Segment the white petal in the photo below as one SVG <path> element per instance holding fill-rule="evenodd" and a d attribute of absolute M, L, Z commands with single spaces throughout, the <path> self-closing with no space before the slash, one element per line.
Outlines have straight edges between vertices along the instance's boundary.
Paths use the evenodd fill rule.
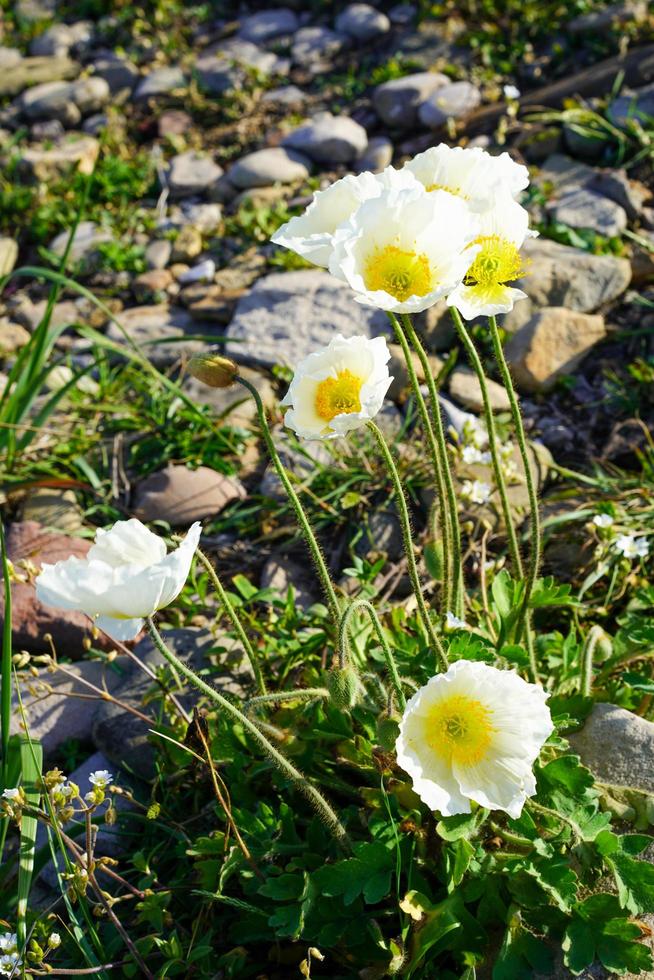
<path fill-rule="evenodd" d="M 448 306 L 456 307 L 464 319 L 471 320 L 479 316 L 493 316 L 511 311 L 516 301 L 528 297 L 525 292 L 516 288 L 498 284 L 489 289 L 479 286 L 468 286 L 461 284 L 452 292 L 447 297 Z"/>
<path fill-rule="evenodd" d="M 166 554 L 166 545 L 162 538 L 151 531 L 136 518 L 125 521 L 117 521 L 110 530 L 97 529 L 95 543 L 88 552 L 88 559 L 101 561 L 113 567 L 129 564 L 148 566 L 160 561 Z"/>
<path fill-rule="evenodd" d="M 95 620 L 95 625 L 113 639 L 122 642 L 133 640 L 139 633 L 142 629 L 144 625 L 143 619 L 118 619 L 105 616 L 98 616 Z"/>

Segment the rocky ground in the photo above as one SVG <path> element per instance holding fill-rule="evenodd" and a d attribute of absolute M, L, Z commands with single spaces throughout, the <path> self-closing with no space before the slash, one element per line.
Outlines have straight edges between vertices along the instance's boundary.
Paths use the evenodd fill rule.
<path fill-rule="evenodd" d="M 58 267 L 79 213 L 66 272 L 105 304 L 99 309 L 86 294 L 63 288 L 50 311 L 59 365 L 20 423 L 35 426 L 51 392 L 71 385 L 24 452 L 14 456 L 6 442 L 3 488 L 9 557 L 17 568 L 87 552 L 93 527 L 129 514 L 181 530 L 197 519 L 206 523 L 208 549 L 227 573 L 247 573 L 271 596 L 283 596 L 292 582 L 302 609 L 317 599 L 288 531 L 291 521 L 253 435 L 254 407 L 236 393 L 205 388 L 183 373 L 184 356 L 214 343 L 240 362 L 273 413 L 291 365 L 338 332 L 374 335 L 388 331 L 384 314 L 356 304 L 346 287 L 268 242 L 275 228 L 309 201 L 312 192 L 348 172 L 381 169 L 441 140 L 509 152 L 529 166 L 534 180 L 525 200 L 541 236 L 527 245 L 526 300 L 504 319 L 506 351 L 521 397 L 547 514 L 597 505 L 607 486 L 562 481 L 558 468 L 626 475 L 615 493 L 627 498 L 640 479 L 654 411 L 654 207 L 651 145 L 654 138 L 654 18 L 644 2 L 571 6 L 567 18 L 524 35 L 512 21 L 514 52 L 506 52 L 496 24 L 479 22 L 454 3 L 429 16 L 428 4 L 206 5 L 167 15 L 156 6 L 61 5 L 45 0 L 16 0 L 0 31 L 0 276 L 22 266 Z M 47 759 L 71 769 L 94 751 L 92 768 L 121 766 L 137 778 L 150 778 L 153 762 L 147 723 L 128 709 L 142 704 L 153 679 L 135 676 L 127 655 L 83 659 L 89 640 L 86 618 L 39 606 L 27 575 L 14 585 L 14 647 L 37 655 L 54 647 L 66 670 L 43 672 L 24 688 L 31 731 L 42 739 Z M 388 558 L 378 583 L 388 596 L 403 594 L 402 542 L 382 477 L 353 453 L 298 447 L 277 431 L 287 460 L 316 495 L 316 518 L 333 529 L 327 558 L 343 583 L 355 588 L 351 562 Z M 421 314 L 419 326 L 443 382 L 443 408 L 454 431 L 481 411 L 479 387 L 456 346 L 444 305 Z M 0 301 L 0 389 L 47 309 L 49 284 L 30 274 L 10 282 Z M 413 433 L 407 374 L 395 350 L 393 389 L 382 423 L 397 440 L 416 503 L 418 528 L 426 525 L 429 495 Z M 193 662 L 219 664 L 228 691 L 243 684 L 229 640 L 210 631 L 210 611 L 169 636 Z M 217 435 L 191 421 L 179 399 L 157 396 L 124 360 L 132 342 L 195 403 L 220 419 Z M 654 747 L 654 724 L 631 714 L 629 724 L 638 726 L 637 751 L 624 719 L 600 713 L 596 724 L 632 747 L 629 776 L 617 768 L 610 781 L 651 780 L 644 763 Z M 579 575 L 579 549 L 566 557 L 558 539 L 545 566 Z M 351 482 L 350 521 L 335 513 L 331 502 L 344 473 Z M 501 554 L 502 530 L 493 507 L 483 517 L 491 528 L 490 548 Z M 509 409 L 503 389 L 489 380 L 501 426 Z M 650 511 L 651 469 L 636 509 L 640 519 Z M 487 477 L 489 468 L 461 466 L 459 479 Z M 143 639 L 134 650 L 146 663 L 157 658 Z M 516 513 L 525 511 L 523 485 L 514 488 Z M 103 347 L 80 328 L 91 328 L 114 345 Z M 72 713 L 70 695 L 93 694 Z M 470 570 L 480 564 L 471 547 Z M 102 701 L 103 687 L 117 700 Z"/>

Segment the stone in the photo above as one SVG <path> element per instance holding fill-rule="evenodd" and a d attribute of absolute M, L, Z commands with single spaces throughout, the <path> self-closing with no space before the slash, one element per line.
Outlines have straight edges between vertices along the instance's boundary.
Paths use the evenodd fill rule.
<path fill-rule="evenodd" d="M 430 95 L 441 90 L 450 84 L 449 78 L 441 73 L 433 72 L 421 72 L 382 83 L 375 88 L 372 94 L 372 103 L 377 114 L 386 125 L 403 129 L 413 128 L 418 122 L 418 108 Z"/>
<path fill-rule="evenodd" d="M 629 220 L 634 221 L 640 216 L 645 200 L 650 197 L 650 191 L 645 185 L 637 181 L 629 179 L 624 168 L 614 170 L 603 170 L 594 174 L 587 185 L 589 189 L 615 202 L 624 209 Z"/>
<path fill-rule="evenodd" d="M 326 163 L 330 164 L 347 163 L 357 158 L 366 150 L 368 141 L 365 129 L 347 116 L 335 116 L 325 112 L 317 115 L 310 121 L 289 133 L 282 141 L 282 145 L 302 152 L 318 163 Z"/>
<path fill-rule="evenodd" d="M 306 481 L 308 486 L 319 468 L 334 465 L 334 458 L 327 444 L 321 441 L 304 441 L 300 450 L 292 442 L 294 436 L 280 426 L 273 428 L 273 439 L 283 465 L 299 481 Z M 272 463 L 268 463 L 259 487 L 259 494 L 276 501 L 287 501 L 288 498 Z"/>
<path fill-rule="evenodd" d="M 185 135 L 191 128 L 193 124 L 192 118 L 188 113 L 183 110 L 175 109 L 164 111 L 159 118 L 157 123 L 158 133 L 161 138 L 167 138 L 181 136 Z"/>
<path fill-rule="evenodd" d="M 310 174 L 312 167 L 311 160 L 299 152 L 281 147 L 270 147 L 248 154 L 240 159 L 230 168 L 228 176 L 232 184 L 239 189 L 268 186 L 277 183 L 289 183 L 306 179 Z"/>
<path fill-rule="evenodd" d="M 562 307 L 581 312 L 591 312 L 621 295 L 628 287 L 632 275 L 628 260 L 607 255 L 597 255 L 541 238 L 527 240 L 522 249 L 523 256 L 529 260 L 528 275 L 518 283 L 536 307 Z"/>
<path fill-rule="evenodd" d="M 14 69 L 22 60 L 22 56 L 20 51 L 14 48 L 0 46 L 0 69 L 4 72 Z"/>
<path fill-rule="evenodd" d="M 126 90 L 130 92 L 134 89 L 140 77 L 137 66 L 131 61 L 112 52 L 106 52 L 101 57 L 94 59 L 93 66 L 95 76 L 103 79 L 107 84 L 112 96 Z"/>
<path fill-rule="evenodd" d="M 63 81 L 41 83 L 25 91 L 18 101 L 18 105 L 24 116 L 28 119 L 36 120 L 41 119 L 55 119 L 59 121 L 65 126 L 75 126 L 81 119 L 81 114 L 74 101 L 72 83 Z"/>
<path fill-rule="evenodd" d="M 0 320 L 0 357 L 4 357 L 16 353 L 30 341 L 30 334 L 22 325 L 12 322 L 3 316 Z"/>
<path fill-rule="evenodd" d="M 295 604 L 299 609 L 306 610 L 319 599 L 319 594 L 309 585 L 315 580 L 307 575 L 307 565 L 292 560 L 282 555 L 272 555 L 265 564 L 261 572 L 260 589 L 269 589 L 276 593 L 277 598 L 285 601 L 289 588 L 293 588 Z"/>
<path fill-rule="evenodd" d="M 484 409 L 481 388 L 476 375 L 471 371 L 461 368 L 456 368 L 449 377 L 448 390 L 452 397 L 465 407 L 480 414 Z M 493 411 L 501 412 L 510 410 L 509 398 L 504 387 L 491 379 L 486 378 L 486 385 L 490 404 Z"/>
<path fill-rule="evenodd" d="M 505 348 L 505 354 L 518 388 L 523 391 L 549 391 L 560 376 L 572 373 L 591 348 L 606 336 L 603 317 L 599 315 L 590 315 L 559 307 L 544 308 L 534 314 L 526 324 L 512 336 Z"/>
<path fill-rule="evenodd" d="M 185 340 L 185 335 L 216 334 L 215 328 L 209 323 L 200 324 L 184 310 L 169 307 L 166 303 L 135 307 L 122 311 L 119 317 L 120 323 L 132 342 L 143 347 L 143 354 L 158 367 L 166 367 L 176 364 L 183 356 L 202 351 L 206 348 L 206 342 L 199 340 Z M 112 321 L 107 330 L 107 337 L 120 344 L 125 344 L 125 336 Z M 176 338 L 179 342 L 171 343 L 172 338 Z"/>
<path fill-rule="evenodd" d="M 340 12 L 335 21 L 335 27 L 337 31 L 350 36 L 357 41 L 365 43 L 388 33 L 391 27 L 390 19 L 384 13 L 365 3 L 351 3 Z"/>
<path fill-rule="evenodd" d="M 623 127 L 631 121 L 639 121 L 646 125 L 648 117 L 654 116 L 654 83 L 640 89 L 636 92 L 620 94 L 610 105 L 608 111 L 608 117 L 615 125 Z"/>
<path fill-rule="evenodd" d="M 245 69 L 255 70 L 265 76 L 275 73 L 283 73 L 283 62 L 273 53 L 264 51 L 251 42 L 241 38 L 234 38 L 206 50 L 198 57 L 195 64 L 195 73 L 202 88 L 208 93 L 214 95 L 222 95 L 240 87 L 246 78 Z"/>
<path fill-rule="evenodd" d="M 289 111 L 300 109 L 305 102 L 307 97 L 303 91 L 294 85 L 287 85 L 264 91 L 260 101 L 261 105 L 268 105 Z"/>
<path fill-rule="evenodd" d="M 562 131 L 563 140 L 566 148 L 573 156 L 592 161 L 597 161 L 605 158 L 607 147 L 607 142 L 605 138 L 597 136 L 573 123 L 564 123 Z"/>
<path fill-rule="evenodd" d="M 401 559 L 404 554 L 403 538 L 399 518 L 394 510 L 372 510 L 363 524 L 362 534 L 357 541 L 355 547 L 356 554 L 361 557 L 376 558 L 383 554 L 391 562 L 395 562 Z"/>
<path fill-rule="evenodd" d="M 456 343 L 456 333 L 449 308 L 445 301 L 441 300 L 417 316 L 416 325 L 419 333 L 423 339 L 427 350 L 435 352 L 449 352 Z"/>
<path fill-rule="evenodd" d="M 144 101 L 151 98 L 158 98 L 178 89 L 184 89 L 186 85 L 186 80 L 183 70 L 178 66 L 166 66 L 153 70 L 140 81 L 133 95 L 135 101 Z"/>
<path fill-rule="evenodd" d="M 236 500 L 244 499 L 246 495 L 245 489 L 237 478 L 224 475 L 208 467 L 202 466 L 193 470 L 185 466 L 169 464 L 165 469 L 152 474 L 137 484 L 134 494 L 133 507 L 134 513 L 143 521 L 159 520 L 167 522 L 175 527 L 185 527 L 196 521 L 215 517 L 229 504 Z"/>
<path fill-rule="evenodd" d="M 455 59 L 451 34 L 444 23 L 440 23 L 429 18 L 425 18 L 414 28 L 401 33 L 395 40 L 394 47 L 394 56 L 411 62 L 415 67 L 426 71 L 443 62 L 450 63 Z"/>
<path fill-rule="evenodd" d="M 418 12 L 416 7 L 412 4 L 408 3 L 402 3 L 396 5 L 389 9 L 388 14 L 392 24 L 400 26 L 405 26 L 413 21 L 416 17 Z"/>
<path fill-rule="evenodd" d="M 267 266 L 266 256 L 255 248 L 251 248 L 237 257 L 225 268 L 218 271 L 213 281 L 226 292 L 234 292 L 248 288 L 262 275 Z"/>
<path fill-rule="evenodd" d="M 228 388 L 211 388 L 187 374 L 181 380 L 182 390 L 196 403 L 210 406 L 218 419 L 226 418 L 234 426 L 250 427 L 256 421 L 256 405 L 254 400 L 241 385 L 236 384 Z M 239 365 L 239 374 L 255 386 L 266 408 L 273 409 L 279 404 L 273 384 L 268 377 L 244 365 Z"/>
<path fill-rule="evenodd" d="M 606 237 L 619 237 L 627 226 L 627 215 L 623 208 L 614 201 L 584 187 L 567 191 L 547 208 L 554 220 L 573 228 L 589 228 Z"/>
<path fill-rule="evenodd" d="M 429 128 L 437 129 L 445 125 L 450 118 L 457 120 L 467 116 L 481 104 L 481 94 L 478 88 L 468 81 L 458 81 L 450 84 L 430 94 L 420 105 L 418 109 L 418 117 L 421 123 Z"/>
<path fill-rule="evenodd" d="M 13 96 L 33 86 L 45 83 L 60 81 L 76 77 L 80 70 L 80 65 L 66 57 L 34 57 L 32 58 L 23 58 L 12 67 L 10 71 L 4 72 L 0 78 L 0 96 Z"/>
<path fill-rule="evenodd" d="M 223 169 L 209 157 L 194 151 L 188 151 L 177 155 L 172 159 L 168 173 L 168 181 L 172 198 L 178 198 L 200 194 L 212 185 L 223 173 Z"/>
<path fill-rule="evenodd" d="M 7 237 L 0 237 L 0 278 L 6 276 L 14 269 L 18 255 L 18 244 L 14 239 Z"/>
<path fill-rule="evenodd" d="M 166 239 L 151 241 L 145 249 L 145 260 L 149 269 L 154 270 L 160 270 L 165 269 L 170 260 L 172 251 L 172 245 L 170 241 Z"/>
<path fill-rule="evenodd" d="M 262 44 L 281 36 L 295 33 L 299 27 L 297 15 L 290 9 L 283 7 L 277 7 L 270 10 L 266 10 L 246 17 L 242 22 L 238 32 L 238 37 L 256 44 Z"/>
<path fill-rule="evenodd" d="M 573 34 L 585 34 L 589 32 L 600 32 L 609 29 L 616 29 L 628 21 L 643 22 L 647 17 L 648 5 L 646 0 L 633 0 L 633 2 L 621 2 L 612 4 L 605 8 L 576 16 L 566 24 L 566 30 Z"/>
<path fill-rule="evenodd" d="M 369 171 L 375 173 L 380 173 L 393 162 L 394 148 L 391 140 L 384 136 L 378 136 L 369 140 L 367 148 L 363 155 L 356 160 L 354 164 L 354 170 L 358 173 Z"/>
<path fill-rule="evenodd" d="M 654 792 L 654 771 L 651 762 L 654 752 L 654 723 L 638 716 L 627 710 L 608 703 L 596 703 L 581 730 L 568 736 L 572 749 L 593 772 L 600 781 L 634 788 L 650 794 Z"/>
<path fill-rule="evenodd" d="M 172 258 L 174 262 L 190 262 L 202 252 L 203 245 L 202 236 L 199 230 L 191 225 L 187 225 L 182 228 L 174 241 L 172 249 Z"/>
<path fill-rule="evenodd" d="M 589 183 L 593 179 L 597 172 L 595 168 L 561 153 L 556 152 L 548 155 L 543 163 L 538 176 L 539 183 L 546 182 L 551 183 L 556 191 L 582 187 Z"/>
<path fill-rule="evenodd" d="M 630 261 L 631 265 L 633 283 L 637 285 L 654 280 L 654 233 L 640 229 L 638 238 L 642 241 L 642 245 L 633 241 L 631 248 L 632 248 Z"/>
<path fill-rule="evenodd" d="M 407 366 L 401 346 L 395 343 L 388 344 L 391 357 L 388 366 L 389 372 L 393 379 L 388 392 L 388 397 L 399 402 L 405 395 L 411 384 Z M 412 351 L 411 361 L 419 382 L 423 384 L 426 380 L 423 368 L 417 353 Z M 429 364 L 433 376 L 436 377 L 444 367 L 444 362 L 439 358 L 433 355 L 428 355 Z"/>
<path fill-rule="evenodd" d="M 87 22 L 80 22 L 70 25 L 61 23 L 52 25 L 30 43 L 30 54 L 34 56 L 43 56 L 60 57 L 67 56 L 74 46 L 88 44 L 92 36 L 92 26 Z"/>
<path fill-rule="evenodd" d="M 180 300 L 187 308 L 192 317 L 202 320 L 225 325 L 230 323 L 237 303 L 243 294 L 245 290 L 226 291 L 220 286 L 213 283 L 209 285 L 198 285 L 184 289 L 180 295 Z"/>
<path fill-rule="evenodd" d="M 292 47 L 292 60 L 299 66 L 313 71 L 328 70 L 331 66 L 331 60 L 351 43 L 349 38 L 345 35 L 337 33 L 323 26 L 302 27 L 295 35 Z"/>
<path fill-rule="evenodd" d="M 387 440 L 392 443 L 398 439 L 404 427 L 404 417 L 402 413 L 390 399 L 385 399 L 381 408 L 375 417 L 375 421 Z"/>
<path fill-rule="evenodd" d="M 99 151 L 100 145 L 96 138 L 84 135 L 62 143 L 50 149 L 31 148 L 23 152 L 20 161 L 20 166 L 22 170 L 38 181 L 47 182 L 69 175 L 71 171 L 76 169 L 85 174 L 89 174 L 93 171 Z"/>
<path fill-rule="evenodd" d="M 41 669 L 39 679 L 31 678 L 20 685 L 21 698 L 31 737 L 39 740 L 42 746 L 45 760 L 52 759 L 68 740 L 90 743 L 94 719 L 102 698 L 101 693 L 93 697 L 89 684 L 113 694 L 128 674 L 134 673 L 127 657 L 120 657 L 108 667 L 99 661 L 83 660 L 52 671 Z M 14 695 L 10 726 L 12 734 L 25 733 L 17 696 Z"/>
<path fill-rule="evenodd" d="M 12 315 L 16 321 L 20 323 L 33 333 L 42 321 L 49 303 L 44 299 L 34 303 L 25 295 L 12 310 Z M 63 301 L 56 304 L 51 312 L 51 318 L 50 323 L 53 328 L 67 327 L 89 319 L 89 310 L 82 307 L 77 303 L 72 301 Z"/>
<path fill-rule="evenodd" d="M 84 642 L 91 635 L 91 621 L 81 612 L 62 610 L 42 604 L 37 600 L 33 583 L 15 581 L 11 585 L 12 603 L 12 621 L 14 650 L 26 649 L 33 652 L 50 652 L 50 646 L 44 638 L 45 634 L 50 634 L 58 654 L 61 658 L 79 659 L 84 653 Z M 74 555 L 81 558 L 85 557 L 91 545 L 91 541 L 48 531 L 34 521 L 24 521 L 10 525 L 7 535 L 7 552 L 9 560 L 16 566 L 17 572 L 21 572 L 20 561 L 27 561 L 39 570 L 43 561 L 52 564 Z M 0 594 L 0 619 L 4 620 L 4 597 Z"/>
<path fill-rule="evenodd" d="M 72 98 L 83 117 L 96 112 L 106 106 L 110 99 L 111 93 L 108 83 L 102 77 L 92 76 L 72 83 Z"/>
<path fill-rule="evenodd" d="M 181 284 L 189 284 L 203 281 L 212 281 L 216 271 L 215 263 L 211 258 L 199 263 L 181 274 L 177 278 Z"/>
<path fill-rule="evenodd" d="M 30 139 L 36 142 L 58 142 L 64 136 L 65 130 L 63 124 L 57 119 L 38 121 L 30 126 Z"/>
<path fill-rule="evenodd" d="M 71 534 L 78 532 L 83 528 L 83 515 L 73 491 L 44 487 L 31 489 L 23 505 L 22 516 L 23 521 L 34 521 L 49 529 Z"/>
<path fill-rule="evenodd" d="M 81 221 L 76 228 L 69 255 L 69 261 L 76 262 L 88 257 L 96 250 L 98 245 L 113 241 L 111 233 L 102 229 L 92 221 Z M 70 231 L 63 231 L 50 242 L 48 248 L 55 255 L 62 257 L 67 246 L 70 235 Z"/>
<path fill-rule="evenodd" d="M 19 22 L 22 20 L 32 23 L 51 20 L 55 14 L 57 5 L 56 0 L 16 0 L 14 11 L 14 15 Z"/>
<path fill-rule="evenodd" d="M 211 235 L 219 230 L 222 220 L 222 211 L 220 205 L 215 203 L 197 203 L 184 200 L 181 204 L 181 209 L 183 216 L 183 220 L 187 223 L 191 224 L 200 232 L 204 235 Z"/>
<path fill-rule="evenodd" d="M 102 132 L 109 124 L 109 116 L 105 113 L 96 113 L 84 120 L 82 124 L 82 131 L 92 136 L 99 136 Z"/>
<path fill-rule="evenodd" d="M 154 302 L 165 302 L 166 298 L 166 291 L 173 281 L 173 276 L 169 269 L 152 269 L 137 276 L 132 283 L 132 291 L 137 301 L 141 303 Z"/>
<path fill-rule="evenodd" d="M 233 319 L 227 331 L 226 354 L 231 357 L 267 367 L 283 364 L 293 365 L 313 351 L 327 344 L 338 331 L 347 337 L 362 333 L 369 337 L 389 332 L 384 312 L 356 303 L 348 286 L 321 270 L 304 270 L 287 273 L 273 273 L 257 281 L 249 293 L 240 299 Z"/>

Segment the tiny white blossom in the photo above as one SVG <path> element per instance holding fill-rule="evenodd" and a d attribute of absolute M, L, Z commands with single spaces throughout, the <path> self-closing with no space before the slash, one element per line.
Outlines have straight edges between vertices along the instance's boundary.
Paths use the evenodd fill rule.
<path fill-rule="evenodd" d="M 520 90 L 514 85 L 507 84 L 503 86 L 503 92 L 506 99 L 511 100 L 516 100 L 520 98 L 521 94 Z"/>
<path fill-rule="evenodd" d="M 466 622 L 458 617 L 449 610 L 446 614 L 446 627 L 448 630 L 463 629 L 467 629 L 468 627 Z"/>
<path fill-rule="evenodd" d="M 0 974 L 10 977 L 15 974 L 15 972 L 22 962 L 16 953 L 0 955 Z"/>
<path fill-rule="evenodd" d="M 93 785 L 101 789 L 105 789 L 113 780 L 113 775 L 107 770 L 98 770 L 93 772 L 89 776 L 89 782 Z"/>
<path fill-rule="evenodd" d="M 15 800 L 20 798 L 20 788 L 8 788 L 3 791 L 2 796 L 4 799 L 11 800 Z M 0 951 L 2 948 L 2 938 L 0 935 Z"/>
<path fill-rule="evenodd" d="M 67 798 L 71 796 L 73 792 L 73 788 L 68 781 L 62 781 L 53 786 L 52 793 L 55 794 L 62 795 Z"/>
<path fill-rule="evenodd" d="M 628 559 L 634 559 L 640 557 L 645 557 L 649 552 L 649 545 L 645 537 L 637 538 L 631 534 L 622 534 L 617 537 L 614 543 L 614 549 Z"/>
<path fill-rule="evenodd" d="M 17 948 L 17 935 L 14 933 L 7 932 L 0 935 L 0 952 L 5 953 L 13 951 Z"/>
<path fill-rule="evenodd" d="M 473 481 L 467 480 L 462 484 L 461 491 L 461 496 L 466 499 L 475 504 L 483 504 L 487 502 L 491 495 L 492 489 L 490 485 L 482 481 L 477 480 Z"/>
<path fill-rule="evenodd" d="M 61 938 L 59 934 L 55 932 L 50 934 L 48 941 L 50 948 L 56 948 L 60 946 L 61 942 Z"/>
<path fill-rule="evenodd" d="M 482 462 L 482 452 L 476 445 L 465 445 L 462 450 L 461 454 L 462 460 L 465 464 L 470 465 Z"/>
<path fill-rule="evenodd" d="M 612 526 L 614 522 L 613 516 L 605 513 L 601 513 L 595 515 L 592 520 L 594 525 L 600 528 L 607 528 Z"/>

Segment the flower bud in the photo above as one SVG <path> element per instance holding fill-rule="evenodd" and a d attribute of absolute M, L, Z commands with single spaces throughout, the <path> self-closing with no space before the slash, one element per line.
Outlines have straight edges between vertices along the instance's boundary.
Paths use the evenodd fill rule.
<path fill-rule="evenodd" d="M 387 751 L 392 751 L 395 747 L 396 742 L 399 735 L 399 717 L 390 717 L 387 715 L 382 715 L 377 722 L 376 728 L 377 740 L 380 746 Z"/>
<path fill-rule="evenodd" d="M 238 368 L 234 361 L 219 354 L 194 354 L 189 360 L 187 366 L 188 373 L 206 385 L 216 388 L 228 388 L 233 384 L 238 373 Z"/>
<path fill-rule="evenodd" d="M 355 671 L 350 667 L 336 668 L 329 673 L 327 684 L 331 697 L 336 706 L 342 709 L 349 710 L 357 704 L 359 689 L 359 680 Z"/>

